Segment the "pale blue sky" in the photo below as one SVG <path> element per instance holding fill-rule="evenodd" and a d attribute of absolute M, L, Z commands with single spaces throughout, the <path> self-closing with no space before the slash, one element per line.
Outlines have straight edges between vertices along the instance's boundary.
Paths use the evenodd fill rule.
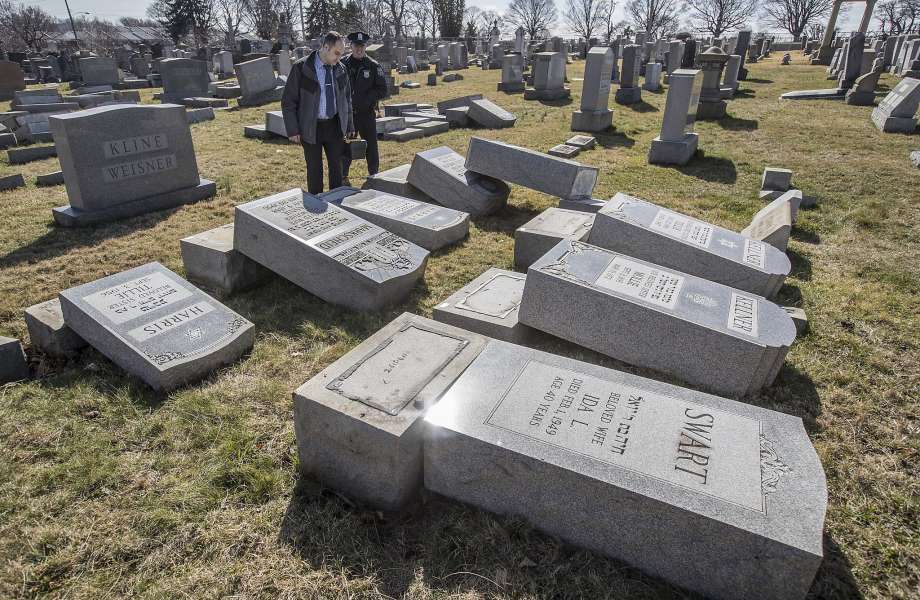
<path fill-rule="evenodd" d="M 143 17 L 149 1 L 145 0 L 68 0 L 71 10 L 75 14 L 85 12 L 113 21 L 124 16 Z M 852 30 L 856 28 L 861 17 L 864 6 L 864 2 L 854 2 L 850 7 L 846 16 L 840 20 L 839 26 L 844 30 Z M 66 17 L 65 0 L 20 0 L 24 3 L 37 5 L 53 15 L 61 17 Z M 468 0 L 468 5 L 475 5 L 484 10 L 495 10 L 502 13 L 508 5 L 508 0 Z M 622 8 L 627 0 L 619 0 L 618 12 L 622 15 Z M 557 8 L 561 9 L 564 0 L 556 0 Z"/>

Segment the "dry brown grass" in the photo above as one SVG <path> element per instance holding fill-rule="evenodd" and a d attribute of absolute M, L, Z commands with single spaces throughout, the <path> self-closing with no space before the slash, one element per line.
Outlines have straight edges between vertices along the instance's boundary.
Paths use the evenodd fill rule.
<path fill-rule="evenodd" d="M 297 475 L 290 391 L 405 309 L 428 315 L 432 306 L 490 266 L 512 267 L 513 229 L 555 201 L 532 191 L 514 187 L 510 207 L 494 217 L 477 220 L 466 243 L 433 255 L 423 283 L 406 303 L 381 315 L 355 314 L 329 306 L 281 279 L 227 302 L 257 324 L 259 333 L 252 355 L 201 383 L 159 399 L 92 350 L 70 363 L 31 355 L 39 379 L 0 389 L 0 597 L 190 597 L 627 598 L 682 597 L 682 592 L 605 558 L 563 545 L 523 524 L 429 496 L 413 514 L 391 519 L 363 511 Z M 825 562 L 812 589 L 814 597 L 909 598 L 920 589 L 919 391 L 920 289 L 918 173 L 906 158 L 920 137 L 879 133 L 869 121 L 870 108 L 827 102 L 787 103 L 777 98 L 785 90 L 827 86 L 823 72 L 798 58 L 786 68 L 771 60 L 751 66 L 751 77 L 729 107 L 731 118 L 697 125 L 705 156 L 680 169 L 647 166 L 647 148 L 658 130 L 665 94 L 642 93 L 646 104 L 631 108 L 614 105 L 616 132 L 599 136 L 600 147 L 579 158 L 602 169 L 596 196 L 628 192 L 732 228 L 742 228 L 759 206 L 756 195 L 763 166 L 791 167 L 796 185 L 819 200 L 819 208 L 802 213 L 789 251 L 795 269 L 780 299 L 806 308 L 812 332 L 796 342 L 776 383 L 749 402 L 802 416 L 825 466 L 829 488 Z M 192 126 L 201 174 L 219 182 L 218 197 L 179 209 L 140 217 L 93 230 L 64 230 L 53 227 L 49 209 L 66 202 L 63 187 L 21 189 L 0 194 L 0 333 L 26 337 L 21 310 L 62 290 L 154 259 L 181 273 L 179 238 L 232 220 L 233 205 L 301 184 L 304 168 L 299 147 L 243 139 L 242 125 L 261 122 L 264 108 L 219 112 L 217 120 Z M 493 91 L 500 72 L 468 70 L 464 81 L 400 93 L 399 101 L 430 101 L 481 91 L 520 117 L 515 128 L 487 133 L 464 129 L 404 144 L 382 143 L 383 167 L 409 162 L 414 152 L 442 143 L 462 152 L 474 132 L 543 151 L 569 137 L 570 112 L 577 107 L 581 62 L 571 66 L 573 103 L 546 105 Z M 57 168 L 54 159 L 21 167 L 28 179 Z M 547 349 L 588 360 L 611 363 L 569 345 Z M 357 163 L 353 181 L 360 183 L 364 163 Z"/>

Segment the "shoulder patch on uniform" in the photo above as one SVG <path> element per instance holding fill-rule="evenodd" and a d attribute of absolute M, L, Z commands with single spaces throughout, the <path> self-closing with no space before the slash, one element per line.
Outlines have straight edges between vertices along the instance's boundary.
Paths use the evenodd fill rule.
<path fill-rule="evenodd" d="M 382 68 L 378 66 L 377 69 L 378 74 L 380 77 L 384 77 L 384 72 Z"/>

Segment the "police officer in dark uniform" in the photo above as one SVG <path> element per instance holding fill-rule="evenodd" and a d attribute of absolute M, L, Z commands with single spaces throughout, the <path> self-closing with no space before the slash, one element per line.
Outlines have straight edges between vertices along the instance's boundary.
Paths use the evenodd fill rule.
<path fill-rule="evenodd" d="M 368 174 L 373 175 L 379 171 L 379 155 L 376 130 L 377 103 L 387 97 L 387 86 L 382 67 L 365 53 L 366 45 L 369 41 L 369 35 L 363 32 L 352 32 L 347 37 L 351 43 L 352 53 L 341 61 L 351 78 L 352 102 L 355 129 L 367 143 L 366 155 Z M 343 175 L 347 179 L 352 160 L 347 151 L 343 158 Z"/>

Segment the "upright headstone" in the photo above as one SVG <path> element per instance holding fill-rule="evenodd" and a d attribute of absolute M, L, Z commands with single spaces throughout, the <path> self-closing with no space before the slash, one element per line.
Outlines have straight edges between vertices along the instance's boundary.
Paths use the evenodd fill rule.
<path fill-rule="evenodd" d="M 747 80 L 748 72 L 745 66 L 745 62 L 751 42 L 752 30 L 742 30 L 738 32 L 733 51 L 730 53 L 740 56 L 741 58 L 738 71 L 738 80 Z"/>
<path fill-rule="evenodd" d="M 707 598 L 804 599 L 822 561 L 827 491 L 824 470 L 800 418 L 493 339 L 424 418 L 428 429 L 424 450 L 425 487 L 438 494 L 503 515 L 526 519 L 538 528 L 569 543 L 602 553 Z"/>
<path fill-rule="evenodd" d="M 213 59 L 214 68 L 217 75 L 222 78 L 230 77 L 234 75 L 233 60 L 233 56 L 232 52 L 226 51 L 220 51 L 214 54 Z"/>
<path fill-rule="evenodd" d="M 675 71 L 681 68 L 681 64 L 683 56 L 684 44 L 679 40 L 674 40 L 669 43 L 669 46 L 667 64 L 667 72 L 664 78 L 665 83 L 669 83 L 671 74 Z"/>
<path fill-rule="evenodd" d="M 671 74 L 663 120 L 661 134 L 652 141 L 648 159 L 651 164 L 672 164 L 683 165 L 687 163 L 696 151 L 698 144 L 698 135 L 693 131 L 702 84 L 702 74 L 701 70 L 679 69 Z"/>
<path fill-rule="evenodd" d="M 854 85 L 855 81 L 861 74 L 862 62 L 862 57 L 864 50 L 865 34 L 859 32 L 853 33 L 848 43 L 843 65 L 838 80 L 838 88 L 845 90 L 849 89 Z"/>
<path fill-rule="evenodd" d="M 703 81 L 701 89 L 697 115 L 699 119 L 717 119 L 725 117 L 727 104 L 721 97 L 721 90 L 722 70 L 730 57 L 718 47 L 713 46 L 698 56 L 698 61 L 703 74 Z"/>
<path fill-rule="evenodd" d="M 466 168 L 473 172 L 521 185 L 537 191 L 565 199 L 590 198 L 598 176 L 598 168 L 586 166 L 574 161 L 560 158 L 503 142 L 476 137 L 470 138 L 466 162 Z"/>
<path fill-rule="evenodd" d="M 520 320 L 525 324 L 627 363 L 656 370 L 717 393 L 739 397 L 755 392 L 774 380 L 795 337 L 795 326 L 780 307 L 759 296 L 624 254 L 565 239 L 530 267 L 520 310 Z"/>
<path fill-rule="evenodd" d="M 422 462 L 424 429 L 423 415 L 437 401 L 489 341 L 480 335 L 415 315 L 404 313 L 297 389 L 294 394 L 294 417 L 300 468 L 303 472 L 356 501 L 379 510 L 396 511 L 405 507 L 420 492 L 423 477 Z"/>
<path fill-rule="evenodd" d="M 618 193 L 598 212 L 588 242 L 596 246 L 627 254 L 631 256 L 761 296 L 771 297 L 779 290 L 792 267 L 787 256 L 773 248 L 734 232 L 684 215 L 634 197 Z"/>
<path fill-rule="evenodd" d="M 79 66 L 83 85 L 117 85 L 119 81 L 118 72 L 118 67 L 115 58 L 107 57 L 90 57 L 79 59 Z"/>
<path fill-rule="evenodd" d="M 270 58 L 264 57 L 240 63 L 234 67 L 240 86 L 242 95 L 239 101 L 240 106 L 254 106 L 280 100 L 284 87 L 275 74 Z M 300 68 L 299 63 L 296 68 Z"/>
<path fill-rule="evenodd" d="M 891 90 L 873 111 L 871 117 L 874 124 L 883 132 L 896 132 L 911 133 L 916 129 L 917 123 L 916 115 L 920 101 L 920 79 L 904 78 Z"/>
<path fill-rule="evenodd" d="M 54 220 L 61 226 L 85 226 L 178 206 L 212 196 L 217 192 L 214 182 L 200 178 L 190 131 L 184 107 L 176 105 L 134 105 L 120 104 L 93 108 L 77 112 L 50 116 L 49 121 L 64 179 L 70 205 L 53 209 Z"/>
<path fill-rule="evenodd" d="M 0 101 L 12 100 L 16 91 L 25 90 L 25 75 L 18 63 L 4 60 L 0 60 Z"/>
<path fill-rule="evenodd" d="M 739 85 L 738 75 L 741 62 L 741 56 L 733 54 L 729 56 L 724 73 L 724 78 L 721 87 L 721 94 L 723 98 L 731 98 L 737 90 Z"/>
<path fill-rule="evenodd" d="M 415 155 L 408 176 L 408 183 L 420 190 L 441 205 L 477 216 L 487 215 L 497 211 L 506 205 L 510 189 L 504 181 L 490 177 L 481 175 L 466 168 L 464 157 L 445 146 L 420 152 Z"/>
<path fill-rule="evenodd" d="M 639 46 L 635 45 L 626 45 L 623 50 L 623 56 L 620 86 L 615 95 L 615 100 L 618 104 L 627 105 L 634 104 L 641 101 L 641 89 L 638 85 L 638 80 L 640 68 Z"/>
<path fill-rule="evenodd" d="M 645 90 L 654 92 L 659 90 L 661 86 L 662 63 L 650 62 L 645 65 L 645 77 L 644 88 Z"/>
<path fill-rule="evenodd" d="M 597 46 L 588 51 L 586 60 L 581 98 L 580 110 L 575 111 L 572 116 L 571 130 L 593 132 L 601 131 L 610 127 L 612 123 L 612 112 L 608 107 L 611 83 L 610 74 L 613 68 L 614 58 L 613 52 L 609 47 Z"/>
<path fill-rule="evenodd" d="M 564 86 L 565 76 L 565 57 L 561 53 L 553 52 L 540 52 L 535 55 L 533 69 L 533 88 L 525 88 L 524 96 L 526 100 L 557 100 L 570 97 L 570 89 Z"/>
<path fill-rule="evenodd" d="M 196 98 L 208 96 L 208 85 L 210 81 L 206 62 L 188 58 L 174 58 L 160 61 L 160 72 L 162 79 L 163 90 L 162 101 L 166 103 L 180 103 L 187 98 Z"/>
<path fill-rule="evenodd" d="M 167 391 L 205 377 L 213 370 L 236 360 L 254 345 L 254 324 L 195 287 L 156 261 L 63 291 L 59 295 L 65 324 L 81 338 L 122 368 L 158 391 Z"/>
<path fill-rule="evenodd" d="M 511 93 L 522 92 L 525 87 L 523 77 L 524 57 L 520 54 L 507 54 L 503 56 L 501 81 L 497 87 L 498 91 L 503 91 L 507 93 Z"/>

